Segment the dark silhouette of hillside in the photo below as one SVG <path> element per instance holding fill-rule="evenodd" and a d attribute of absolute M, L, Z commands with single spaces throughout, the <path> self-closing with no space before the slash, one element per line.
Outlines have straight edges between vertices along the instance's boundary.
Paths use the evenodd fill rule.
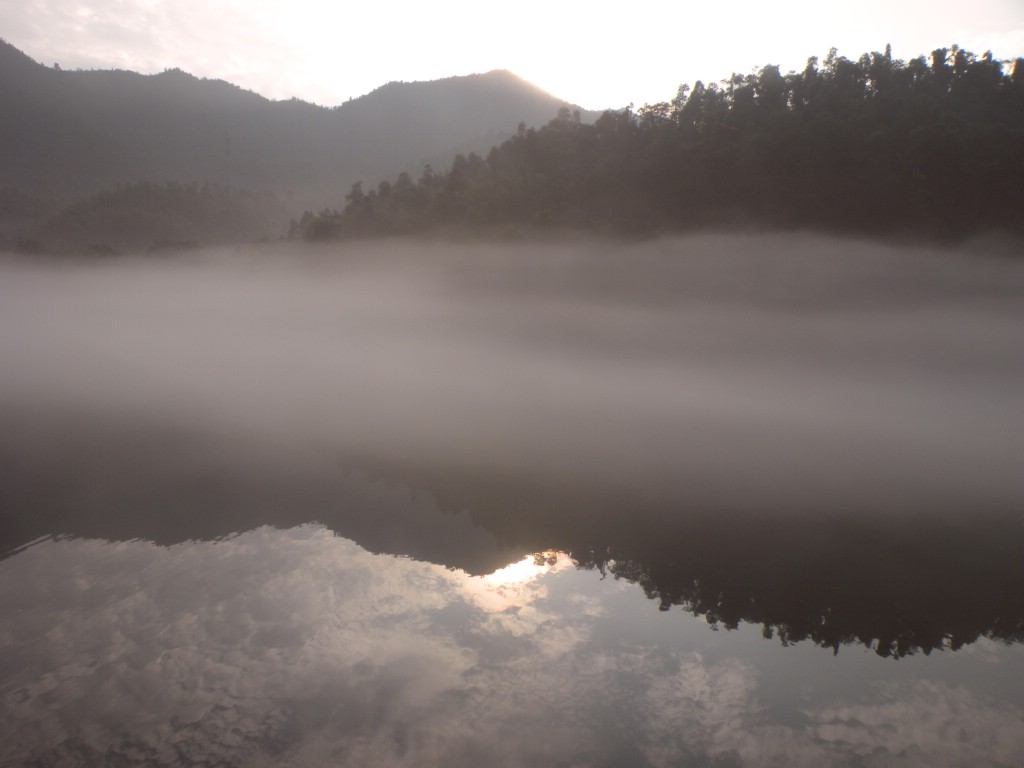
<path fill-rule="evenodd" d="M 443 230 L 495 232 L 570 227 L 632 234 L 709 227 L 809 228 L 856 234 L 929 236 L 942 239 L 998 229 L 1024 235 L 1024 61 L 1005 62 L 952 46 L 906 62 L 894 59 L 889 48 L 850 60 L 832 51 L 823 63 L 812 57 L 803 72 L 782 74 L 777 66 L 765 66 L 757 74 L 735 75 L 719 84 L 682 86 L 672 101 L 604 114 L 591 125 L 567 109 L 538 131 L 522 126 L 516 135 L 484 156 L 459 153 L 446 171 L 424 174 L 415 184 L 406 175 L 368 190 L 358 185 L 349 192 L 344 209 L 306 215 L 293 232 L 308 239 Z"/>
<path fill-rule="evenodd" d="M 503 70 L 424 83 L 392 83 L 332 109 L 297 100 L 273 101 L 223 81 L 201 79 L 176 69 L 150 76 L 124 71 L 69 71 L 45 67 L 4 41 L 0 43 L 0 154 L 0 189 L 11 188 L 30 196 L 67 201 L 125 184 L 154 183 L 207 184 L 274 193 L 295 210 L 335 203 L 359 179 L 375 179 L 405 171 L 418 174 L 425 163 L 443 163 L 457 151 L 484 151 L 513 134 L 519 122 L 540 126 L 567 104 Z"/>
<path fill-rule="evenodd" d="M 44 220 L 36 229 L 50 247 L 87 253 L 101 254 L 145 249 L 156 250 L 175 243 L 214 245 L 277 238 L 288 221 L 288 210 L 275 195 L 206 184 L 180 184 L 171 182 L 164 184 L 144 183 L 122 186 L 110 191 L 101 192 L 70 205 Z"/>

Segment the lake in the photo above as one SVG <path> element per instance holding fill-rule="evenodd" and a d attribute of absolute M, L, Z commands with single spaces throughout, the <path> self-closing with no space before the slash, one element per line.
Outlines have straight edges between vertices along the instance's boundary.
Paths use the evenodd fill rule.
<path fill-rule="evenodd" d="M 1024 265 L 1014 247 L 991 239 L 952 249 L 887 245 L 806 235 L 705 235 L 634 243 L 581 240 L 517 244 L 375 242 L 306 249 L 280 244 L 151 258 L 0 262 L 0 765 L 1018 766 L 1024 745 Z"/>

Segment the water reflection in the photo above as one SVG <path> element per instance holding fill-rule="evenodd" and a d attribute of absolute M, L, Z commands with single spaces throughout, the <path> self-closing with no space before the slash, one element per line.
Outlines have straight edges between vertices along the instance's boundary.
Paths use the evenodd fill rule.
<path fill-rule="evenodd" d="M 858 644 L 870 647 L 881 656 L 902 656 L 946 648 L 957 649 L 982 637 L 1014 643 L 1024 639 L 1024 559 L 1024 522 L 1018 515 L 983 512 L 953 516 L 926 510 L 887 515 L 868 510 L 845 513 L 826 510 L 802 512 L 766 507 L 744 510 L 703 509 L 687 503 L 685 495 L 653 499 L 632 491 L 610 488 L 598 480 L 578 484 L 564 478 L 524 477 L 499 471 L 365 459 L 353 461 L 374 476 L 428 490 L 443 511 L 463 512 L 506 545 L 531 550 L 550 545 L 571 553 L 580 566 L 636 583 L 665 611 L 676 605 L 712 623 L 733 629 L 742 621 L 761 625 L 764 638 L 777 637 L 783 645 L 808 639 L 837 653 L 841 645 Z"/>
<path fill-rule="evenodd" d="M 112 438 L 101 452 L 77 451 L 61 484 L 21 481 L 16 460 L 7 467 L 12 486 L 34 491 L 38 505 L 10 504 L 3 539 L 9 548 L 52 533 L 123 540 L 141 538 L 169 545 L 187 538 L 212 539 L 267 523 L 286 528 L 313 520 L 375 552 L 408 556 L 478 575 L 491 574 L 522 554 L 550 549 L 570 553 L 578 567 L 635 583 L 661 609 L 685 610 L 716 626 L 734 628 L 743 622 L 760 625 L 763 636 L 785 645 L 806 639 L 837 652 L 844 645 L 865 645 L 881 656 L 899 657 L 946 648 L 958 649 L 983 637 L 1012 643 L 1024 640 L 1024 521 L 1011 514 L 984 512 L 955 516 L 927 512 L 886 515 L 877 513 L 799 512 L 769 507 L 746 510 L 707 509 L 688 503 L 684 494 L 649 497 L 640 490 L 611 487 L 598 476 L 582 482 L 569 478 L 379 457 L 297 452 L 282 464 L 226 457 L 201 440 L 202 474 L 181 477 L 153 459 L 144 446 L 160 439 L 160 432 L 129 442 L 134 455 Z M 123 475 L 92 499 L 89 492 L 113 463 Z M 116 462 L 108 454 L 124 450 Z"/>
<path fill-rule="evenodd" d="M 406 558 L 375 555 L 317 525 L 284 530 L 264 527 L 224 540 L 161 547 L 151 543 L 69 539 L 44 541 L 0 562 L 0 634 L 5 638 L 0 754 L 2 764 L 212 764 L 257 766 L 288 764 L 461 765 L 584 764 L 607 765 L 1012 765 L 1024 748 L 1024 703 L 1017 687 L 992 685 L 993 677 L 1018 679 L 1024 668 L 1022 649 L 980 640 L 973 653 L 944 654 L 923 666 L 894 665 L 867 652 L 833 659 L 807 644 L 788 649 L 761 640 L 753 626 L 718 634 L 682 612 L 653 612 L 635 586 L 570 567 L 564 554 L 534 555 L 486 577 Z"/>

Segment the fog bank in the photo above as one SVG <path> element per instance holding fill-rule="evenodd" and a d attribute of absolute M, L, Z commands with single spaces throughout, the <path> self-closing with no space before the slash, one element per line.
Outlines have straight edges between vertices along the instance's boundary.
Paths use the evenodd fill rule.
<path fill-rule="evenodd" d="M 28 514 L 34 496 L 82 493 L 83 483 L 111 503 L 145 503 L 147 488 L 250 475 L 328 476 L 350 456 L 588 484 L 694 507 L 775 511 L 1000 512 L 1024 509 L 1024 343 L 1024 261 L 984 254 L 906 249 L 808 236 L 704 236 L 628 245 L 599 242 L 517 245 L 379 243 L 296 249 L 288 245 L 212 251 L 177 259 L 121 259 L 90 263 L 2 263 L 0 272 L 0 454 L 11 468 L 1 491 L 10 514 Z"/>

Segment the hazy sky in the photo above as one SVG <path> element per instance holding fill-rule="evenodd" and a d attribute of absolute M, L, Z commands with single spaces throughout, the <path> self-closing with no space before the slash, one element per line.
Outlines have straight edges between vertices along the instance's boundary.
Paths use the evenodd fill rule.
<path fill-rule="evenodd" d="M 589 108 L 600 109 L 670 99 L 681 82 L 712 81 L 771 62 L 787 70 L 801 68 L 809 55 L 824 56 L 833 45 L 850 58 L 892 42 L 895 56 L 906 59 L 954 42 L 980 53 L 989 48 L 1001 59 L 1024 54 L 1024 4 L 1018 0 L 975 0 L 969 4 L 950 0 L 861 0 L 855 3 L 825 3 L 808 0 L 768 3 L 761 0 L 738 0 L 725 4 L 657 0 L 627 4 L 537 0 L 496 3 L 438 0 L 430 3 L 399 0 L 388 3 L 323 3 L 307 0 L 109 0 L 102 3 L 67 0 L 0 0 L 0 35 L 39 61 L 69 68 L 121 68 L 150 73 L 177 66 L 200 76 L 225 79 L 273 98 L 297 97 L 332 106 L 393 80 L 426 80 L 505 68 L 560 97 Z"/>

